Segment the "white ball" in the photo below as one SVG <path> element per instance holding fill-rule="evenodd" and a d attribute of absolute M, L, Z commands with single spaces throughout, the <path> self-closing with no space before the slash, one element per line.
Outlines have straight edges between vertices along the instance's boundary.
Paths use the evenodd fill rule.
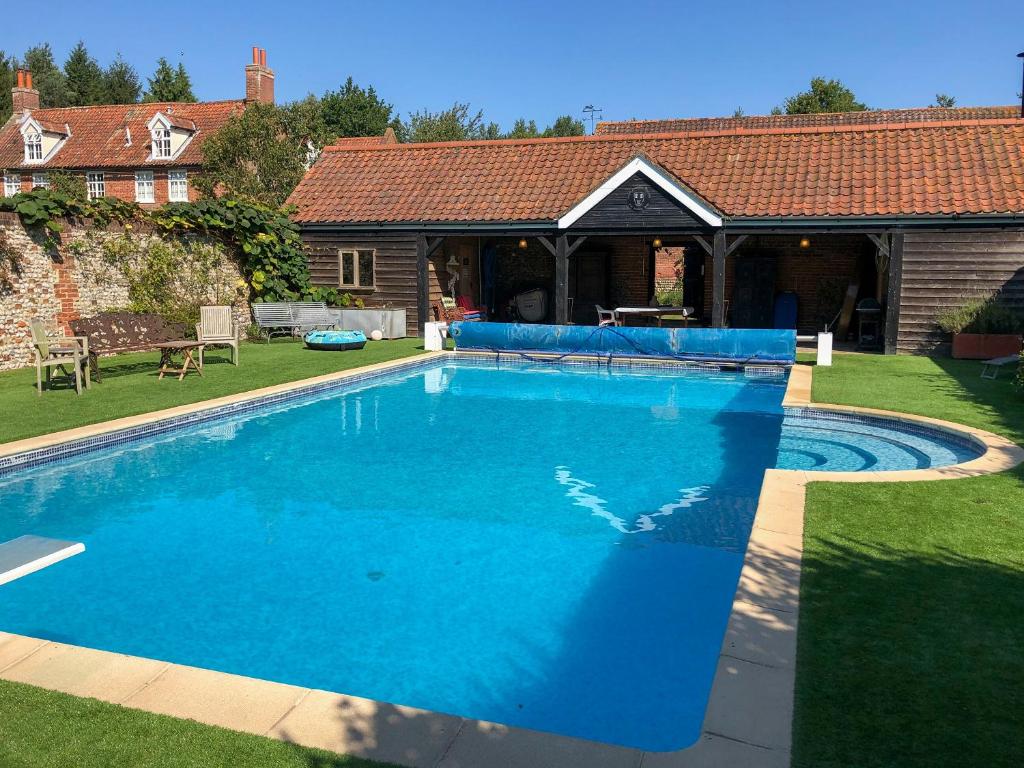
<path fill-rule="evenodd" d="M 382 331 L 378 330 L 373 330 L 370 334 L 370 338 L 374 341 L 379 341 L 383 339 L 383 335 Z"/>

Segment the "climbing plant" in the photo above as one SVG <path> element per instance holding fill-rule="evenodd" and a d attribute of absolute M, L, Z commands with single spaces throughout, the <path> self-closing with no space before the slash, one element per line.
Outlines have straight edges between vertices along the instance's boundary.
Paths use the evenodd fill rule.
<path fill-rule="evenodd" d="M 168 234 L 203 233 L 217 238 L 236 251 L 245 277 L 256 301 L 318 300 L 336 303 L 339 297 L 336 289 L 312 286 L 298 228 L 284 212 L 233 199 L 213 198 L 184 203 L 169 203 L 159 208 L 147 210 L 134 203 L 107 197 L 94 200 L 81 200 L 54 190 L 37 189 L 0 199 L 0 209 L 17 213 L 25 227 L 44 231 L 54 245 L 66 219 L 89 224 L 102 229 L 114 222 L 129 226 L 133 222 L 146 222 Z"/>

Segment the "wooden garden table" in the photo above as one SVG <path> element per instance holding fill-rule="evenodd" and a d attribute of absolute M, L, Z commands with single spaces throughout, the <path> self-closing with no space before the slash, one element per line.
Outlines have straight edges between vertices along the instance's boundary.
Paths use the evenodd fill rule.
<path fill-rule="evenodd" d="M 193 357 L 193 351 L 202 349 L 205 345 L 199 341 L 191 340 L 179 340 L 162 342 L 155 345 L 160 351 L 161 355 L 158 379 L 162 379 L 166 373 L 177 374 L 180 382 L 189 370 L 193 369 L 202 376 L 202 368 Z M 181 368 L 174 368 L 173 356 L 178 353 L 182 354 L 183 359 Z"/>

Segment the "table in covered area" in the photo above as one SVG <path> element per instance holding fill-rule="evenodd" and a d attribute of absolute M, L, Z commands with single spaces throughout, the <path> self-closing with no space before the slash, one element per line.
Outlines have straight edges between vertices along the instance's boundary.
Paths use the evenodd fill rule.
<path fill-rule="evenodd" d="M 642 318 L 652 318 L 656 320 L 657 326 L 661 327 L 666 316 L 675 316 L 682 317 L 684 324 L 688 325 L 689 319 L 694 313 L 694 308 L 682 306 L 675 307 L 661 306 L 656 307 L 644 306 L 637 307 L 616 307 L 614 310 L 617 320 L 623 320 L 628 316 L 634 316 Z"/>

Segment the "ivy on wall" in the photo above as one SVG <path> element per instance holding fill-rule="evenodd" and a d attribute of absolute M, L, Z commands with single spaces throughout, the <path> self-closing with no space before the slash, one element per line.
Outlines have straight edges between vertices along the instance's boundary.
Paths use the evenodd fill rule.
<path fill-rule="evenodd" d="M 201 233 L 218 238 L 236 252 L 255 301 L 281 301 L 314 300 L 336 304 L 339 297 L 336 289 L 312 286 L 298 228 L 284 213 L 234 199 L 218 198 L 185 203 L 169 203 L 159 208 L 148 210 L 134 203 L 114 198 L 82 200 L 57 191 L 38 188 L 9 198 L 0 198 L 0 211 L 14 211 L 27 229 L 42 230 L 55 246 L 66 219 L 90 224 L 100 230 L 114 223 L 125 225 L 145 222 L 168 234 Z"/>

